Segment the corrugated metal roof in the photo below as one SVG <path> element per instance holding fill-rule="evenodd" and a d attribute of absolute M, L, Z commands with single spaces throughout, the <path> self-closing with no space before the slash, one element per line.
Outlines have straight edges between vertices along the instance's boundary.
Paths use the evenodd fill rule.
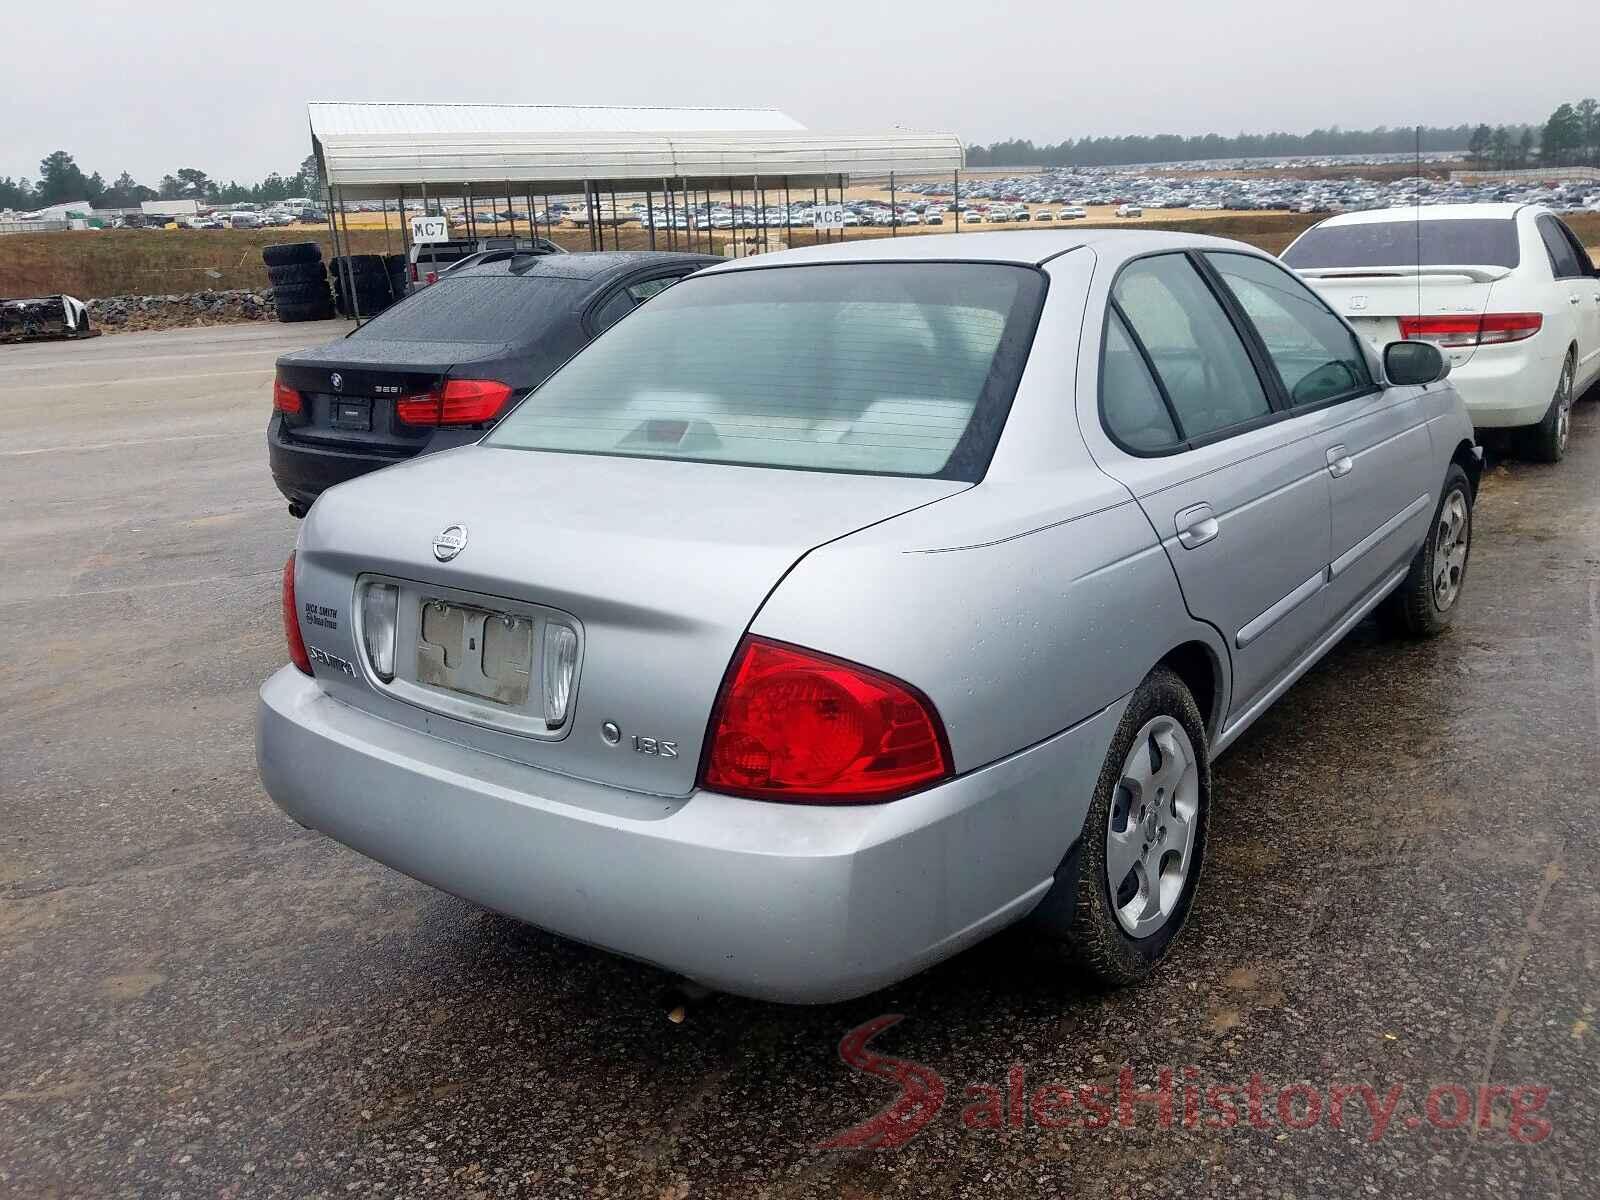
<path fill-rule="evenodd" d="M 311 102 L 308 106 L 313 134 L 319 137 L 326 135 L 558 133 L 732 131 L 800 131 L 806 127 L 776 109 L 736 108 L 684 108 L 609 106 L 396 103 L 378 102 Z"/>
<path fill-rule="evenodd" d="M 642 190 L 672 179 L 700 186 L 752 185 L 756 180 L 809 187 L 844 174 L 945 173 L 963 166 L 962 142 L 953 134 L 907 132 L 823 133 L 807 130 L 777 110 L 596 108 L 520 105 L 315 104 L 310 105 L 312 133 L 321 153 L 327 182 L 349 200 L 393 197 L 401 187 L 414 196 L 419 189 L 467 189 L 480 194 L 575 191 L 588 181 L 617 190 Z"/>

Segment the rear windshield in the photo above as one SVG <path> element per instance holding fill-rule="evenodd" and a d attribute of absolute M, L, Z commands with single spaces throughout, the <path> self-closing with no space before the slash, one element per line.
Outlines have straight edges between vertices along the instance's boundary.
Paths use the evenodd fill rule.
<path fill-rule="evenodd" d="M 536 335 L 556 314 L 570 312 L 580 298 L 580 280 L 541 277 L 491 276 L 468 276 L 444 279 L 414 294 L 376 316 L 350 335 L 352 339 L 367 337 L 387 339 L 495 344 L 524 342 Z"/>
<path fill-rule="evenodd" d="M 666 458 L 833 471 L 978 479 L 982 476 L 1004 423 L 1028 348 L 1045 286 L 1033 268 L 974 263 L 857 263 L 748 270 L 705 276 L 681 282 L 629 315 L 562 368 L 499 424 L 487 444 L 525 449 Z"/>
<path fill-rule="evenodd" d="M 1520 257 L 1515 221 L 1510 218 L 1405 220 L 1318 226 L 1305 232 L 1282 256 L 1287 265 L 1299 269 L 1465 265 L 1516 268 Z"/>

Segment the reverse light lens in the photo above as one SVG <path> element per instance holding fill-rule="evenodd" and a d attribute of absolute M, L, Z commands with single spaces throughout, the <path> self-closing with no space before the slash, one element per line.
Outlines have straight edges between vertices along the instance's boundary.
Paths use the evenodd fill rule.
<path fill-rule="evenodd" d="M 447 380 L 443 386 L 424 395 L 403 397 L 396 402 L 396 414 L 402 422 L 416 426 L 468 425 L 485 423 L 497 417 L 511 396 L 512 389 L 505 383 L 489 380 Z"/>
<path fill-rule="evenodd" d="M 1401 317 L 1398 322 L 1402 340 L 1418 340 L 1431 342 L 1442 348 L 1473 348 L 1480 345 L 1499 344 L 1522 340 L 1534 336 L 1542 327 L 1543 316 L 1539 313 L 1501 313 L 1480 315 Z"/>
<path fill-rule="evenodd" d="M 273 407 L 275 411 L 290 414 L 300 414 L 303 410 L 303 397 L 299 391 L 289 387 L 279 378 L 275 377 L 273 389 Z"/>
<path fill-rule="evenodd" d="M 306 675 L 313 675 L 311 664 L 299 625 L 294 576 L 296 563 L 296 553 L 291 551 L 283 569 L 281 589 L 283 626 L 291 662 Z"/>
<path fill-rule="evenodd" d="M 951 774 L 949 749 L 943 726 L 931 702 L 911 686 L 861 666 L 759 638 L 744 639 L 711 719 L 701 785 L 711 790 L 755 798 L 815 803 L 853 803 L 889 801 Z"/>
<path fill-rule="evenodd" d="M 365 586 L 362 597 L 362 626 L 363 642 L 369 665 L 375 674 L 384 682 L 392 681 L 394 674 L 398 603 L 398 588 L 392 584 L 370 583 Z"/>
<path fill-rule="evenodd" d="M 578 641 L 575 631 L 568 627 L 551 622 L 545 625 L 542 655 L 543 699 L 546 724 L 552 729 L 560 727 L 567 719 L 577 655 Z"/>

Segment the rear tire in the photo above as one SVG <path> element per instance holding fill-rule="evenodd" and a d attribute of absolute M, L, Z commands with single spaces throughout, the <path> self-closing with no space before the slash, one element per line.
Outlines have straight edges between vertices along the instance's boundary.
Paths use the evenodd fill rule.
<path fill-rule="evenodd" d="M 1452 463 L 1445 478 L 1444 488 L 1424 545 L 1418 550 L 1402 583 L 1380 604 L 1379 617 L 1392 633 L 1415 638 L 1435 637 L 1451 624 L 1458 608 L 1471 548 L 1473 491 L 1467 476 L 1459 465 Z"/>
<path fill-rule="evenodd" d="M 1523 456 L 1536 461 L 1555 464 L 1563 459 L 1570 439 L 1570 420 L 1573 401 L 1574 363 L 1570 352 L 1565 360 L 1550 407 L 1540 422 L 1521 431 L 1520 443 Z"/>
<path fill-rule="evenodd" d="M 322 261 L 322 252 L 320 244 L 315 242 L 277 244 L 264 247 L 262 252 L 263 262 L 269 267 L 303 263 L 314 263 Z"/>
<path fill-rule="evenodd" d="M 1061 944 L 1074 965 L 1107 986 L 1126 986 L 1146 979 L 1169 953 L 1191 910 L 1204 862 L 1211 787 L 1210 761 L 1203 718 L 1191 693 L 1174 671 L 1158 666 L 1137 687 L 1113 736 L 1093 796 L 1081 838 L 1056 885 L 1075 889 L 1069 925 L 1044 926 Z M 1052 906 L 1048 896 L 1040 909 Z"/>

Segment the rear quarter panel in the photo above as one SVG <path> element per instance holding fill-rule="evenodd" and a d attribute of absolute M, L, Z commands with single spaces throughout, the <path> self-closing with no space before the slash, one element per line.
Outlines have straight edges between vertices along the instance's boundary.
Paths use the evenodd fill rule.
<path fill-rule="evenodd" d="M 1018 391 L 985 479 L 971 489 L 813 550 L 792 569 L 757 615 L 751 631 L 858 661 L 911 682 L 932 698 L 947 728 L 957 771 L 965 772 L 1021 750 L 1086 719 L 1126 695 L 1167 652 L 1188 641 L 1203 641 L 1220 664 L 1228 661 L 1216 632 L 1188 615 L 1171 568 L 1147 519 L 1124 487 L 1096 468 L 1084 445 L 1073 401 L 1087 286 L 1095 270 L 1095 255 L 1079 248 L 1051 263 L 1049 291 Z"/>

